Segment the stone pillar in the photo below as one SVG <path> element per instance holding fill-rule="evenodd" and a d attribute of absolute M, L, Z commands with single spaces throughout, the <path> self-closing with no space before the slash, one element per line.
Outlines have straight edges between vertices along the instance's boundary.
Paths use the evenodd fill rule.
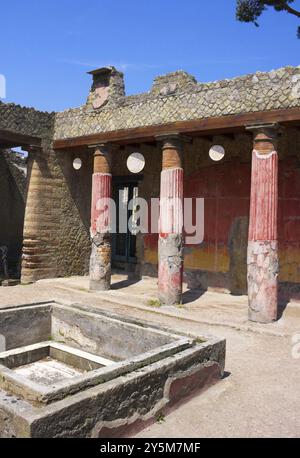
<path fill-rule="evenodd" d="M 158 267 L 158 289 L 159 299 L 162 304 L 171 305 L 180 304 L 182 299 L 183 254 L 183 170 L 182 166 L 183 146 L 182 140 L 178 134 L 161 137 L 156 138 L 162 142 L 162 166 L 160 192 L 159 242 L 158 247 L 159 266 Z"/>
<path fill-rule="evenodd" d="M 102 291 L 110 289 L 111 279 L 111 235 L 109 231 L 110 223 L 110 203 L 112 188 L 111 161 L 111 153 L 108 145 L 102 144 L 94 147 L 94 166 L 92 182 L 92 196 L 91 219 L 91 234 L 92 248 L 90 260 L 90 289 Z"/>
<path fill-rule="evenodd" d="M 247 266 L 248 270 L 247 278 L 248 282 L 249 314 L 249 320 L 264 323 L 269 323 L 277 319 L 278 291 L 278 274 L 279 270 L 278 255 L 277 226 L 278 194 L 278 161 L 277 146 L 278 124 L 253 126 L 247 129 L 253 131 L 254 141 L 254 148 L 252 154 L 252 164 L 250 210 Z"/>
<path fill-rule="evenodd" d="M 49 170 L 49 166 L 47 156 L 47 150 L 39 146 L 25 147 L 28 152 L 27 191 L 26 206 L 24 220 L 22 257 L 21 283 L 30 283 L 43 278 L 50 278 L 55 276 L 56 272 L 56 265 L 53 259 L 52 253 L 54 250 L 53 244 L 54 244 L 52 231 L 54 226 L 52 208 L 56 205 L 56 201 L 53 197 L 52 188 L 52 178 Z"/>

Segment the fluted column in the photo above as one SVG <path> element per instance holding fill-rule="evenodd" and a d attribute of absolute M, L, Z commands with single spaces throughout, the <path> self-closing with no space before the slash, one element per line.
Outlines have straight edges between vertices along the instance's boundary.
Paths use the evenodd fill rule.
<path fill-rule="evenodd" d="M 108 145 L 103 144 L 94 147 L 94 166 L 92 182 L 92 196 L 91 219 L 91 234 L 92 248 L 90 260 L 90 290 L 106 290 L 110 289 L 111 281 L 111 235 L 109 230 L 110 226 L 110 203 L 112 188 L 111 161 L 111 154 Z"/>
<path fill-rule="evenodd" d="M 250 205 L 250 214 L 247 265 L 248 263 L 248 276 L 249 320 L 268 324 L 277 319 L 278 299 L 278 277 L 279 267 L 278 258 L 277 223 L 278 201 L 278 161 L 277 146 L 278 124 L 249 127 L 248 130 L 253 130 L 254 142 L 254 148 L 252 154 L 251 190 Z"/>
<path fill-rule="evenodd" d="M 183 150 L 182 140 L 179 135 L 174 134 L 164 137 L 157 137 L 162 143 L 162 166 L 160 192 L 159 242 L 158 249 L 159 262 L 158 271 L 158 291 L 159 299 L 162 304 L 171 305 L 180 304 L 182 299 L 183 254 L 183 173 L 182 160 Z"/>

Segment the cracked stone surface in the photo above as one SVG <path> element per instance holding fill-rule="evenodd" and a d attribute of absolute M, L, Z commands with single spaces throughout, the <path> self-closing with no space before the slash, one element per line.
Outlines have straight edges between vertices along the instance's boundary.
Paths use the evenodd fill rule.
<path fill-rule="evenodd" d="M 248 285 L 249 307 L 249 320 L 267 323 L 276 320 L 277 316 L 278 277 L 279 270 L 278 249 L 278 242 L 274 241 L 250 241 L 248 245 Z"/>

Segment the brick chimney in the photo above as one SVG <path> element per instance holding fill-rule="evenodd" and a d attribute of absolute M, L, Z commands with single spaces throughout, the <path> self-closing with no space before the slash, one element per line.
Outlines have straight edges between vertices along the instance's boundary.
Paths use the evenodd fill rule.
<path fill-rule="evenodd" d="M 108 103 L 118 104 L 118 102 L 121 98 L 125 96 L 124 76 L 122 72 L 119 72 L 116 68 L 111 66 L 112 67 L 106 67 L 100 68 L 87 73 L 93 76 L 93 81 L 92 85 L 87 101 L 87 105 L 94 109 L 99 109 Z"/>

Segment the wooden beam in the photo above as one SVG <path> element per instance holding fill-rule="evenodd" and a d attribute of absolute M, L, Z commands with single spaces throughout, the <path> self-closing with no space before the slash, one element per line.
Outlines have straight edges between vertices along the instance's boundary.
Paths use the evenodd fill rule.
<path fill-rule="evenodd" d="M 32 145 L 40 146 L 41 144 L 41 138 L 27 135 L 20 134 L 13 131 L 5 130 L 0 130 L 0 144 L 4 144 L 9 145 L 9 147 L 25 146 Z"/>
<path fill-rule="evenodd" d="M 54 140 L 54 148 L 59 150 L 72 149 L 105 142 L 115 142 L 121 144 L 126 144 L 136 142 L 147 142 L 155 141 L 155 136 L 173 132 L 177 132 L 188 135 L 210 135 L 231 133 L 245 131 L 245 127 L 254 124 L 258 124 L 278 122 L 283 125 L 300 125 L 300 108 L 293 108 L 260 112 L 245 113 L 220 117 L 193 120 L 189 121 L 182 121 L 154 126 L 143 127 L 105 132 L 84 136 Z"/>
<path fill-rule="evenodd" d="M 7 143 L 7 142 L 5 143 L 0 143 L 0 149 L 8 149 L 13 148 L 18 146 L 18 145 L 11 143 Z"/>

